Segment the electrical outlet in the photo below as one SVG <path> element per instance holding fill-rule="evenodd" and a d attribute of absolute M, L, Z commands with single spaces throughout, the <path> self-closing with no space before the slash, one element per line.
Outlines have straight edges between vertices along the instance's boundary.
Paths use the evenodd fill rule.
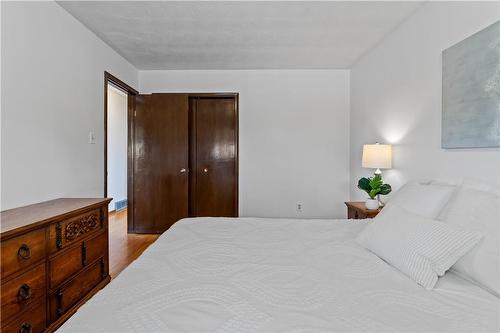
<path fill-rule="evenodd" d="M 298 213 L 301 213 L 303 208 L 303 204 L 301 202 L 297 202 L 297 206 L 296 208 Z"/>

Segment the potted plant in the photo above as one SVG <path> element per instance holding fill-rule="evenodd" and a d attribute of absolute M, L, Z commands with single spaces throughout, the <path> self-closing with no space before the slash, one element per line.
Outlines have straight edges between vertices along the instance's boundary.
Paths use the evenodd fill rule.
<path fill-rule="evenodd" d="M 372 177 L 368 178 L 364 177 L 358 180 L 358 188 L 364 191 L 368 194 L 369 198 L 365 201 L 366 208 L 372 210 L 377 209 L 380 205 L 379 200 L 375 199 L 379 195 L 385 195 L 389 194 L 392 190 L 391 186 L 388 184 L 384 184 L 381 175 L 377 174 Z"/>

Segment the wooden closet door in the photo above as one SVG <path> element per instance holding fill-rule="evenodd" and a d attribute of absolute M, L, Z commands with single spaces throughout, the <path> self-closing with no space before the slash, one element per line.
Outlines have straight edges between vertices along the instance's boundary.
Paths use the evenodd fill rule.
<path fill-rule="evenodd" d="M 238 119 L 237 115 L 236 98 L 217 98 L 211 97 L 202 98 L 198 97 L 191 100 L 191 166 L 192 170 L 191 181 L 190 216 L 218 216 L 233 217 L 238 216 L 237 197 L 238 193 L 237 178 Z"/>
<path fill-rule="evenodd" d="M 188 114 L 188 96 L 184 94 L 153 94 L 151 95 L 138 95 L 136 101 L 136 114 L 134 118 L 134 206 L 134 231 L 140 233 L 162 233 L 178 220 L 188 216 L 188 161 L 189 157 Z"/>

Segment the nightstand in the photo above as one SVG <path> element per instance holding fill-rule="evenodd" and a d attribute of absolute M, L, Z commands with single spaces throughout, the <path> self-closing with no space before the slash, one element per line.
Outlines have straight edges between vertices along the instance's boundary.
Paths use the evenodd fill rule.
<path fill-rule="evenodd" d="M 347 213 L 348 219 L 359 219 L 374 218 L 382 209 L 382 207 L 379 208 L 375 210 L 368 210 L 366 207 L 364 202 L 345 202 L 345 203 L 347 207 Z"/>

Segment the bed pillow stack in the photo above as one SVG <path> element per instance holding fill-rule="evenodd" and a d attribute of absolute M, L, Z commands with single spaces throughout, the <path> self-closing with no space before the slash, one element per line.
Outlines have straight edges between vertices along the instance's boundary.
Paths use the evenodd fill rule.
<path fill-rule="evenodd" d="M 358 236 L 357 241 L 411 277 L 426 288 L 431 288 L 439 276 L 443 275 L 452 263 L 452 271 L 500 297 L 500 186 L 467 181 L 461 187 L 434 181 L 426 182 L 411 182 L 402 187 L 379 215 Z"/>
<path fill-rule="evenodd" d="M 484 237 L 479 244 L 453 265 L 452 270 L 461 276 L 475 282 L 485 289 L 486 289 L 500 297 L 500 190 L 498 186 L 492 186 L 485 184 L 481 184 L 466 182 L 460 189 L 439 218 L 449 225 L 449 226 L 482 233 Z"/>
<path fill-rule="evenodd" d="M 436 219 L 455 192 L 457 187 L 453 185 L 432 181 L 419 182 L 415 181 L 406 184 L 398 190 L 387 204 L 387 206 L 397 205 L 415 214 L 429 218 Z"/>
<path fill-rule="evenodd" d="M 389 263 L 427 289 L 433 289 L 439 277 L 443 275 L 456 261 L 475 246 L 482 236 L 479 232 L 467 231 L 451 227 L 445 223 L 415 214 L 400 206 L 393 203 L 382 211 L 356 238 L 357 242 Z"/>

